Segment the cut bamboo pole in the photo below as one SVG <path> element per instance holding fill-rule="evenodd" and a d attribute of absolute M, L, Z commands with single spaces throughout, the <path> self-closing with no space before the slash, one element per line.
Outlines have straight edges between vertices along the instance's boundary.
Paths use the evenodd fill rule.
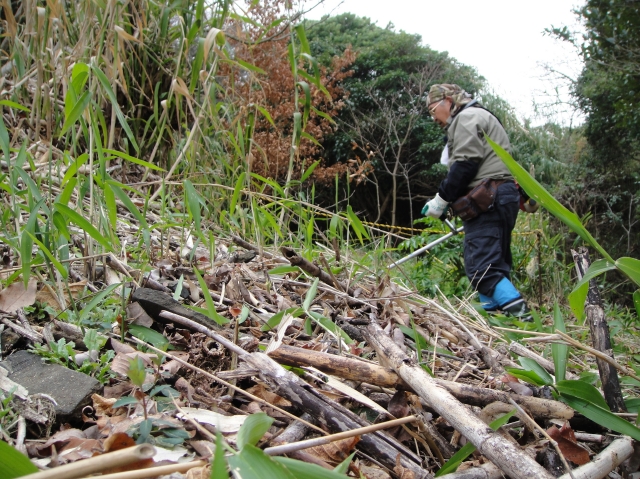
<path fill-rule="evenodd" d="M 184 463 L 167 465 L 117 473 L 104 475 L 87 477 L 86 479 L 143 479 L 152 478 L 164 475 L 168 475 L 177 472 L 183 473 L 195 467 L 201 467 L 207 464 L 207 462 L 201 460 Z"/>
<path fill-rule="evenodd" d="M 629 437 L 621 437 L 613 442 L 599 454 L 591 462 L 573 470 L 572 473 L 575 479 L 600 479 L 605 477 L 634 453 L 633 439 Z M 561 479 L 570 479 L 569 473 L 558 478 Z"/>
<path fill-rule="evenodd" d="M 534 477 L 541 479 L 551 479 L 551 475 L 539 464 L 516 446 L 494 431 L 486 424 L 473 414 L 447 391 L 441 387 L 417 364 L 413 361 L 387 336 L 379 325 L 372 323 L 366 329 L 367 342 L 374 347 L 380 357 L 384 357 L 404 381 L 439 414 L 453 426 L 455 430 L 459 432 L 475 445 L 479 452 L 490 460 L 503 471 L 510 476 L 517 479 L 528 479 Z"/>
<path fill-rule="evenodd" d="M 330 435 L 292 443 L 269 447 L 263 450 L 266 454 L 271 455 L 287 454 L 291 452 L 326 444 L 364 434 L 416 421 L 418 419 L 414 416 L 410 416 L 397 419 L 352 430 Z"/>
<path fill-rule="evenodd" d="M 152 458 L 156 454 L 156 450 L 151 444 L 143 444 L 104 454 L 58 467 L 25 476 L 23 479 L 74 479 L 83 477 L 117 467 L 122 467 L 140 461 Z"/>

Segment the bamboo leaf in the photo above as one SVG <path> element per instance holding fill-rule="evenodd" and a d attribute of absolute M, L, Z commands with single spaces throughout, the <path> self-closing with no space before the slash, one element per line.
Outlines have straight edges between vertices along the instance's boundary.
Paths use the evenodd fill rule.
<path fill-rule="evenodd" d="M 131 334 L 137 338 L 149 343 L 154 346 L 164 351 L 168 349 L 170 344 L 168 339 L 161 333 L 147 327 L 142 326 L 133 324 L 128 325 L 128 330 Z"/>
<path fill-rule="evenodd" d="M 621 271 L 638 286 L 640 286 L 640 260 L 634 258 L 626 257 L 622 257 L 617 260 L 615 264 L 617 268 Z"/>
<path fill-rule="evenodd" d="M 105 289 L 94 296 L 90 302 L 80 311 L 79 317 L 80 321 L 84 320 L 90 313 L 93 309 L 104 301 L 106 297 L 110 295 L 117 287 L 121 286 L 121 283 L 117 283 L 109 286 Z"/>
<path fill-rule="evenodd" d="M 10 159 L 10 142 L 9 135 L 4 122 L 2 115 L 0 113 L 0 145 L 2 148 L 6 162 L 9 163 Z"/>
<path fill-rule="evenodd" d="M 103 152 L 112 156 L 106 159 L 110 159 L 116 157 L 120 158 L 125 160 L 153 170 L 160 171 L 166 171 L 161 167 L 153 164 L 116 150 L 104 149 Z"/>
<path fill-rule="evenodd" d="M 28 457 L 23 454 L 4 441 L 0 440 L 0 476 L 4 479 L 13 479 L 29 475 L 33 473 L 37 473 L 40 470 L 30 461 Z"/>
<path fill-rule="evenodd" d="M 64 266 L 56 259 L 45 245 L 32 234 L 25 230 L 27 234 L 31 236 L 32 241 L 36 243 L 40 249 L 47 257 L 51 261 L 58 272 L 59 272 L 63 279 L 68 279 L 68 272 Z"/>
<path fill-rule="evenodd" d="M 276 126 L 270 114 L 264 107 L 257 105 L 256 106 L 257 110 L 261 113 L 268 122 L 275 128 L 276 128 Z"/>
<path fill-rule="evenodd" d="M 549 375 L 547 371 L 534 360 L 530 358 L 523 357 L 519 357 L 518 360 L 520 363 L 526 370 L 535 372 L 542 380 L 544 383 L 544 385 L 549 385 L 553 384 L 553 378 Z"/>
<path fill-rule="evenodd" d="M 585 307 L 585 302 L 588 294 L 589 284 L 584 282 L 578 289 L 574 289 L 568 296 L 569 304 L 571 309 L 579 324 L 581 324 L 584 320 L 585 315 L 584 311 Z"/>
<path fill-rule="evenodd" d="M 320 160 L 317 160 L 308 168 L 305 170 L 301 177 L 300 182 L 304 182 L 305 180 L 309 178 L 316 168 L 320 163 Z"/>
<path fill-rule="evenodd" d="M 249 415 L 240 428 L 238 432 L 236 443 L 239 449 L 243 449 L 245 445 L 255 446 L 268 430 L 271 426 L 274 420 L 266 414 L 262 412 Z"/>
<path fill-rule="evenodd" d="M 583 399 L 597 406 L 609 411 L 609 407 L 599 391 L 592 385 L 580 380 L 565 380 L 563 381 L 558 381 L 556 387 L 560 394 L 565 394 Z"/>
<path fill-rule="evenodd" d="M 472 453 L 477 449 L 472 443 L 468 442 L 447 461 L 436 473 L 434 477 L 439 477 L 456 471 L 460 464 Z M 495 431 L 506 424 L 516 411 L 514 410 L 490 423 L 491 429 Z"/>
<path fill-rule="evenodd" d="M 228 460 L 232 473 L 236 479 L 297 479 L 284 465 L 279 463 L 259 449 L 251 445 L 246 445 L 238 454 L 229 456 Z"/>
<path fill-rule="evenodd" d="M 89 160 L 89 156 L 87 153 L 83 153 L 75 160 L 71 161 L 63 178 L 61 185 L 65 186 L 71 178 L 76 175 L 77 171 Z"/>
<path fill-rule="evenodd" d="M 252 64 L 240 59 L 237 59 L 234 61 L 230 63 L 236 63 L 238 64 L 246 70 L 266 75 L 266 72 L 260 68 Z"/>
<path fill-rule="evenodd" d="M 547 383 L 534 371 L 521 369 L 511 368 L 505 368 L 505 370 L 511 375 L 528 383 L 532 384 L 536 386 L 543 386 Z"/>
<path fill-rule="evenodd" d="M 91 68 L 101 84 L 111 103 L 116 113 L 119 122 L 126 134 L 129 140 L 137 153 L 139 151 L 139 147 L 123 113 L 120 108 L 115 94 L 107 77 L 96 65 L 92 64 Z"/>
<path fill-rule="evenodd" d="M 583 277 L 576 285 L 573 290 L 574 291 L 578 290 L 582 286 L 589 283 L 590 280 L 608 271 L 616 269 L 617 265 L 608 261 L 604 259 L 600 259 L 593 262 L 590 266 L 585 273 Z"/>
<path fill-rule="evenodd" d="M 200 72 L 202 68 L 204 60 L 205 52 L 205 38 L 198 38 L 198 46 L 195 58 L 194 58 L 192 66 L 191 78 L 189 88 L 190 93 L 193 94 L 199 78 Z"/>
<path fill-rule="evenodd" d="M 294 28 L 299 39 L 301 44 L 301 52 L 306 54 L 310 54 L 311 53 L 308 41 L 306 37 L 305 29 L 303 24 L 299 24 L 294 27 Z"/>
<path fill-rule="evenodd" d="M 91 93 L 87 89 L 81 96 L 74 105 L 67 116 L 60 132 L 59 139 L 63 136 L 70 127 L 74 125 L 84 112 L 91 100 Z"/>
<path fill-rule="evenodd" d="M 347 215 L 350 221 L 351 226 L 358 237 L 361 243 L 364 244 L 363 237 L 369 239 L 369 235 L 361 222 L 357 216 L 353 211 L 351 205 L 347 205 Z"/>
<path fill-rule="evenodd" d="M 194 221 L 196 231 L 199 233 L 201 229 L 201 205 L 202 201 L 200 196 L 193 185 L 189 180 L 184 180 L 183 184 L 185 191 L 188 209 Z"/>
<path fill-rule="evenodd" d="M 636 313 L 639 319 L 640 319 L 640 290 L 636 290 L 633 295 L 633 300 L 636 311 Z"/>
<path fill-rule="evenodd" d="M 229 323 L 229 321 L 218 313 L 215 307 L 215 305 L 211 296 L 207 285 L 197 269 L 194 269 L 196 276 L 201 287 L 207 308 L 206 309 L 207 315 L 212 319 L 219 325 L 222 326 L 225 324 Z"/>
<path fill-rule="evenodd" d="M 75 211 L 68 207 L 60 203 L 54 204 L 54 208 L 70 221 L 74 223 L 88 234 L 100 244 L 108 251 L 113 251 L 113 246 L 91 223 Z"/>
<path fill-rule="evenodd" d="M 330 319 L 314 311 L 307 311 L 308 316 L 312 319 L 324 329 L 337 337 L 341 336 L 345 343 L 349 344 L 353 344 L 355 341 L 343 330 L 338 326 Z"/>
<path fill-rule="evenodd" d="M 311 305 L 316 296 L 319 282 L 319 278 L 315 278 L 314 281 L 307 292 L 303 304 L 303 309 L 308 312 Z"/>
<path fill-rule="evenodd" d="M 5 106 L 12 108 L 13 108 L 29 113 L 32 111 L 29 108 L 17 103 L 10 100 L 0 100 L 0 105 Z"/>
<path fill-rule="evenodd" d="M 284 197 L 286 196 L 283 189 L 282 188 L 278 183 L 270 179 L 264 177 L 256 173 L 250 173 L 251 177 L 257 179 L 273 188 L 274 190 L 279 196 Z"/>
<path fill-rule="evenodd" d="M 140 212 L 138 208 L 124 191 L 120 188 L 119 183 L 113 180 L 108 180 L 106 183 L 107 188 L 104 189 L 105 195 L 107 191 L 111 190 L 120 200 L 125 206 L 134 216 L 144 229 L 149 229 L 149 226 L 144 215 Z M 115 221 L 111 223 L 115 226 Z"/>
<path fill-rule="evenodd" d="M 222 436 L 220 432 L 216 431 L 216 446 L 213 457 L 211 465 L 211 472 L 210 479 L 228 478 L 227 463 L 225 456 L 224 449 L 223 440 Z"/>
<path fill-rule="evenodd" d="M 235 210 L 246 176 L 246 172 L 243 171 L 240 175 L 236 183 L 233 194 L 231 200 L 229 211 L 232 214 L 234 214 Z"/>
<path fill-rule="evenodd" d="M 355 453 L 346 459 L 332 471 L 324 468 L 318 465 L 280 456 L 273 457 L 273 460 L 285 466 L 287 470 L 291 472 L 296 479 L 344 479 L 347 477 L 343 466 L 341 470 L 337 470 L 344 464 L 348 467 Z"/>
<path fill-rule="evenodd" d="M 589 419 L 604 427 L 625 435 L 628 435 L 636 440 L 640 440 L 640 429 L 622 418 L 612 413 L 607 409 L 598 406 L 584 398 L 571 395 L 567 393 L 561 392 L 561 398 L 571 407 Z"/>
<path fill-rule="evenodd" d="M 565 380 L 568 352 L 568 344 L 552 343 L 551 347 L 552 351 L 552 355 L 554 362 L 554 366 L 556 381 L 561 381 Z M 565 323 L 557 301 L 554 303 L 554 331 L 557 330 L 566 333 Z"/>
<path fill-rule="evenodd" d="M 561 204 L 521 166 L 513 159 L 511 155 L 500 146 L 485 135 L 485 137 L 490 145 L 496 153 L 502 160 L 524 190 L 541 205 L 564 223 L 587 243 L 596 249 L 600 255 L 612 263 L 614 262 L 610 255 L 605 251 L 586 229 L 582 224 L 577 216 Z"/>

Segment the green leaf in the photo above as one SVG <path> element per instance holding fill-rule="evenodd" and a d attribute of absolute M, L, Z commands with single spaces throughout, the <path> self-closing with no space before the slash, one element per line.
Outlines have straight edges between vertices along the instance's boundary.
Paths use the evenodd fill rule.
<path fill-rule="evenodd" d="M 280 456 L 276 457 L 273 457 L 273 460 L 285 466 L 287 470 L 291 472 L 296 479 L 346 479 L 346 471 L 343 472 L 338 470 L 345 463 L 347 468 L 355 453 L 346 459 L 332 471 L 324 468 L 318 465 Z"/>
<path fill-rule="evenodd" d="M 9 163 L 10 159 L 10 140 L 9 135 L 4 122 L 2 114 L 0 114 L 0 145 L 2 148 L 6 162 Z"/>
<path fill-rule="evenodd" d="M 584 282 L 578 289 L 574 289 L 569 295 L 568 298 L 570 307 L 579 324 L 583 323 L 585 316 L 585 302 L 588 294 L 589 284 Z"/>
<path fill-rule="evenodd" d="M 640 319 L 640 290 L 638 290 L 634 292 L 633 297 L 633 301 L 638 319 Z"/>
<path fill-rule="evenodd" d="M 264 107 L 257 105 L 256 106 L 257 110 L 261 113 L 268 122 L 275 128 L 276 126 L 270 114 Z"/>
<path fill-rule="evenodd" d="M 334 468 L 334 472 L 338 473 L 339 474 L 347 474 L 348 472 L 349 466 L 354 457 L 356 453 L 355 450 L 352 454 Z M 301 477 L 297 475 L 296 475 L 296 477 Z"/>
<path fill-rule="evenodd" d="M 103 302 L 105 298 L 113 292 L 117 287 L 121 286 L 121 283 L 117 283 L 109 286 L 104 290 L 94 296 L 90 302 L 80 311 L 79 317 L 80 321 L 84 320 L 88 315 L 95 307 Z"/>
<path fill-rule="evenodd" d="M 0 100 L 0 105 L 21 110 L 25 112 L 30 113 L 31 111 L 29 108 L 17 103 L 10 100 Z"/>
<path fill-rule="evenodd" d="M 310 177 L 313 172 L 320 163 L 320 160 L 317 160 L 304 172 L 300 179 L 300 182 L 303 182 Z"/>
<path fill-rule="evenodd" d="M 199 78 L 200 72 L 202 68 L 203 63 L 205 54 L 205 38 L 199 38 L 197 52 L 192 65 L 192 73 L 189 88 L 189 92 L 193 94 Z"/>
<path fill-rule="evenodd" d="M 583 381 L 577 380 L 565 380 L 563 381 L 558 381 L 556 385 L 557 390 L 561 394 L 571 395 L 571 396 L 584 399 L 586 401 L 606 410 L 609 410 L 609 407 L 597 388 Z"/>
<path fill-rule="evenodd" d="M 299 40 L 301 44 L 301 53 L 311 54 L 311 53 L 308 41 L 306 37 L 304 26 L 302 22 L 294 27 Z"/>
<path fill-rule="evenodd" d="M 2 440 L 0 440 L 0 476 L 4 479 L 12 479 L 28 475 L 28 474 L 37 473 L 39 470 L 28 458 L 13 447 Z"/>
<path fill-rule="evenodd" d="M 74 125 L 84 112 L 91 100 L 91 92 L 87 89 L 81 96 L 74 105 L 66 118 L 64 123 L 60 132 L 59 139 L 63 136 L 70 127 Z"/>
<path fill-rule="evenodd" d="M 621 271 L 632 281 L 637 285 L 635 286 L 640 286 L 640 260 L 634 258 L 626 257 L 621 257 L 616 262 L 616 267 Z"/>
<path fill-rule="evenodd" d="M 349 344 L 353 344 L 355 341 L 349 337 L 347 333 L 339 327 L 330 319 L 314 311 L 307 311 L 308 316 L 318 323 L 321 327 L 337 336 L 341 336 L 345 343 Z"/>
<path fill-rule="evenodd" d="M 252 64 L 242 60 L 238 58 L 233 62 L 230 63 L 236 63 L 247 70 L 266 75 L 266 72 L 260 68 Z"/>
<path fill-rule="evenodd" d="M 616 264 L 615 264 L 604 259 L 600 259 L 593 262 L 585 273 L 582 279 L 574 286 L 573 291 L 577 290 L 583 285 L 589 283 L 590 280 L 608 271 L 616 269 Z"/>
<path fill-rule="evenodd" d="M 113 251 L 113 245 L 102 235 L 99 232 L 91 223 L 75 211 L 65 205 L 59 203 L 54 204 L 54 208 L 66 217 L 66 218 L 74 223 L 88 234 L 100 244 L 108 251 Z"/>
<path fill-rule="evenodd" d="M 128 405 L 137 403 L 138 401 L 135 397 L 131 396 L 125 396 L 120 398 L 111 406 L 114 408 L 122 407 Z"/>
<path fill-rule="evenodd" d="M 530 384 L 537 386 L 543 386 L 547 383 L 534 371 L 512 368 L 504 368 L 509 374 Z"/>
<path fill-rule="evenodd" d="M 142 387 L 143 384 L 146 377 L 146 373 L 144 363 L 140 356 L 137 356 L 129 361 L 129 367 L 127 375 L 133 384 L 138 387 Z"/>
<path fill-rule="evenodd" d="M 65 186 L 71 178 L 76 175 L 77 171 L 89 160 L 89 156 L 87 153 L 83 153 L 75 160 L 71 161 L 63 178 L 61 185 Z"/>
<path fill-rule="evenodd" d="M 165 171 L 165 169 L 161 167 L 140 159 L 116 150 L 106 149 L 105 148 L 104 153 L 111 155 L 108 159 L 115 157 L 117 157 L 125 160 L 153 170 L 160 171 Z"/>
<path fill-rule="evenodd" d="M 109 179 L 106 183 L 110 188 L 105 188 L 105 197 L 106 195 L 106 191 L 111 190 L 132 214 L 144 229 L 149 229 L 149 226 L 144 215 L 140 211 L 139 209 L 133 202 L 125 192 L 121 189 L 119 185 L 120 183 Z M 113 223 L 115 227 L 115 222 L 113 222 Z"/>
<path fill-rule="evenodd" d="M 271 275 L 280 275 L 289 273 L 294 272 L 299 272 L 300 268 L 296 266 L 282 265 L 284 266 L 279 266 L 267 271 Z"/>
<path fill-rule="evenodd" d="M 640 398 L 633 398 L 629 399 L 625 399 L 625 405 L 628 411 L 632 413 L 640 413 Z"/>
<path fill-rule="evenodd" d="M 276 193 L 278 193 L 279 196 L 284 197 L 286 196 L 283 189 L 282 188 L 278 183 L 273 180 L 264 177 L 256 173 L 251 173 L 251 177 L 252 177 L 259 180 L 264 183 L 272 187 Z"/>
<path fill-rule="evenodd" d="M 285 315 L 289 314 L 295 317 L 301 316 L 305 311 L 301 308 L 297 307 L 293 307 L 281 311 L 275 314 L 262 326 L 261 331 L 267 331 L 274 330 L 280 323 Z"/>
<path fill-rule="evenodd" d="M 565 380 L 568 352 L 568 344 L 552 343 L 551 347 L 555 373 L 556 381 L 561 381 Z M 557 301 L 554 303 L 554 331 L 557 330 L 566 333 L 565 323 Z"/>
<path fill-rule="evenodd" d="M 238 178 L 234 190 L 231 200 L 229 211 L 231 214 L 235 214 L 235 208 L 244 184 L 246 173 L 242 172 Z"/>
<path fill-rule="evenodd" d="M 128 327 L 128 331 L 134 336 L 164 351 L 168 349 L 170 343 L 168 339 L 162 334 L 154 330 L 144 326 L 134 324 L 130 324 Z"/>
<path fill-rule="evenodd" d="M 206 305 L 207 315 L 214 320 L 217 324 L 221 326 L 225 324 L 229 323 L 229 321 L 218 313 L 215 307 L 215 305 L 211 296 L 207 285 L 197 269 L 193 269 L 196 275 L 203 293 Z"/>
<path fill-rule="evenodd" d="M 92 64 L 91 68 L 101 84 L 109 99 L 116 113 L 118 120 L 137 153 L 139 151 L 139 147 L 122 111 L 119 106 L 117 98 L 106 75 L 103 73 L 97 65 Z"/>
<path fill-rule="evenodd" d="M 305 298 L 303 304 L 303 309 L 308 312 L 311 305 L 316 296 L 319 282 L 319 278 L 315 278 L 314 281 L 306 293 Z"/>
<path fill-rule="evenodd" d="M 201 205 L 203 201 L 193 185 L 190 180 L 184 180 L 183 183 L 185 191 L 188 209 L 194 221 L 196 231 L 199 233 L 201 229 Z"/>
<path fill-rule="evenodd" d="M 561 398 L 571 407 L 589 419 L 604 427 L 625 435 L 628 435 L 636 440 L 640 440 L 640 429 L 622 418 L 612 413 L 607 409 L 600 407 L 586 399 L 581 397 L 577 397 L 561 391 Z"/>
<path fill-rule="evenodd" d="M 265 413 L 262 412 L 249 415 L 242 425 L 238 433 L 236 443 L 239 449 L 243 449 L 247 444 L 255 446 L 258 442 L 270 428 L 274 420 Z"/>
<path fill-rule="evenodd" d="M 531 197 L 537 201 L 542 206 L 568 226 L 573 231 L 577 234 L 588 244 L 597 250 L 601 256 L 613 264 L 615 262 L 612 258 L 592 236 L 581 223 L 577 215 L 569 210 L 560 203 L 536 180 L 521 166 L 513 159 L 511 155 L 500 146 L 485 135 L 485 137 L 490 145 L 496 153 L 503 161 L 515 178 L 518 183 L 527 193 Z"/>
<path fill-rule="evenodd" d="M 351 205 L 347 205 L 347 215 L 350 221 L 351 226 L 358 237 L 362 245 L 363 243 L 363 237 L 369 239 L 369 235 L 361 222 L 357 216 L 353 211 Z"/>
<path fill-rule="evenodd" d="M 40 249 L 53 264 L 62 277 L 62 278 L 67 279 L 68 277 L 68 272 L 66 268 L 54 257 L 47 247 L 32 234 L 25 230 L 31 237 L 32 241 L 36 243 Z"/>
<path fill-rule="evenodd" d="M 286 467 L 269 456 L 259 449 L 254 446 L 247 444 L 238 454 L 229 456 L 228 461 L 232 473 L 236 479 L 296 479 L 296 476 L 291 473 Z"/>
<path fill-rule="evenodd" d="M 224 452 L 223 438 L 220 432 L 216 431 L 216 445 L 211 465 L 211 472 L 210 479 L 228 478 L 227 463 Z"/>
<path fill-rule="evenodd" d="M 434 477 L 439 477 L 456 471 L 460 464 L 472 453 L 477 449 L 471 442 L 468 442 L 447 461 L 436 473 Z M 517 411 L 513 410 L 505 415 L 493 421 L 489 426 L 495 431 L 507 423 L 511 417 Z"/>
<path fill-rule="evenodd" d="M 534 360 L 529 358 L 523 357 L 519 357 L 518 360 L 520 363 L 526 370 L 535 372 L 544 382 L 544 385 L 549 385 L 553 384 L 553 378 L 549 375 L 547 371 Z"/>

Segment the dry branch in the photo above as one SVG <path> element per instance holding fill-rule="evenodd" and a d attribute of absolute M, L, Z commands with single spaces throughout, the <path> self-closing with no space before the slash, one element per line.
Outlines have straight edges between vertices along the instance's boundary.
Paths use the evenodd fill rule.
<path fill-rule="evenodd" d="M 388 361 L 401 378 L 406 382 L 439 414 L 472 443 L 476 446 L 479 452 L 488 458 L 504 472 L 517 479 L 527 479 L 533 477 L 550 479 L 552 476 L 540 465 L 513 444 L 490 428 L 453 397 L 450 393 L 440 386 L 417 364 L 413 361 L 391 340 L 377 324 L 373 323 L 366 328 L 367 341 L 376 349 L 379 356 Z"/>
<path fill-rule="evenodd" d="M 284 256 L 292 265 L 297 266 L 307 273 L 318 278 L 323 282 L 338 289 L 338 290 L 347 292 L 348 296 L 354 296 L 354 290 L 336 281 L 334 283 L 334 278 L 319 267 L 298 255 L 293 249 L 286 247 L 282 247 L 281 250 Z"/>
<path fill-rule="evenodd" d="M 281 345 L 279 348 L 269 353 L 270 357 L 283 364 L 296 367 L 309 366 L 314 367 L 323 372 L 350 380 L 369 383 L 383 387 L 412 389 L 395 372 L 381 366 L 356 359 L 289 346 Z M 519 395 L 506 392 L 433 378 L 432 381 L 445 389 L 461 402 L 471 405 L 482 406 L 498 401 L 508 404 L 510 398 L 526 409 L 528 413 L 537 418 L 551 418 L 570 419 L 574 414 L 573 409 L 562 403 L 556 401 Z"/>

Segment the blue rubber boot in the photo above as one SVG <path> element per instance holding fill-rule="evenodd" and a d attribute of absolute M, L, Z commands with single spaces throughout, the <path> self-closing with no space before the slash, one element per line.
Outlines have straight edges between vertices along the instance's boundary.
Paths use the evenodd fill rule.
<path fill-rule="evenodd" d="M 490 312 L 494 312 L 498 310 L 499 304 L 495 302 L 492 298 L 479 293 L 479 298 L 482 306 L 485 311 Z"/>
<path fill-rule="evenodd" d="M 518 291 L 509 280 L 505 277 L 497 284 L 491 299 L 495 304 L 499 305 L 498 309 L 502 310 L 507 316 L 511 316 L 520 321 L 527 322 L 533 322 L 533 318 L 527 304 Z"/>

